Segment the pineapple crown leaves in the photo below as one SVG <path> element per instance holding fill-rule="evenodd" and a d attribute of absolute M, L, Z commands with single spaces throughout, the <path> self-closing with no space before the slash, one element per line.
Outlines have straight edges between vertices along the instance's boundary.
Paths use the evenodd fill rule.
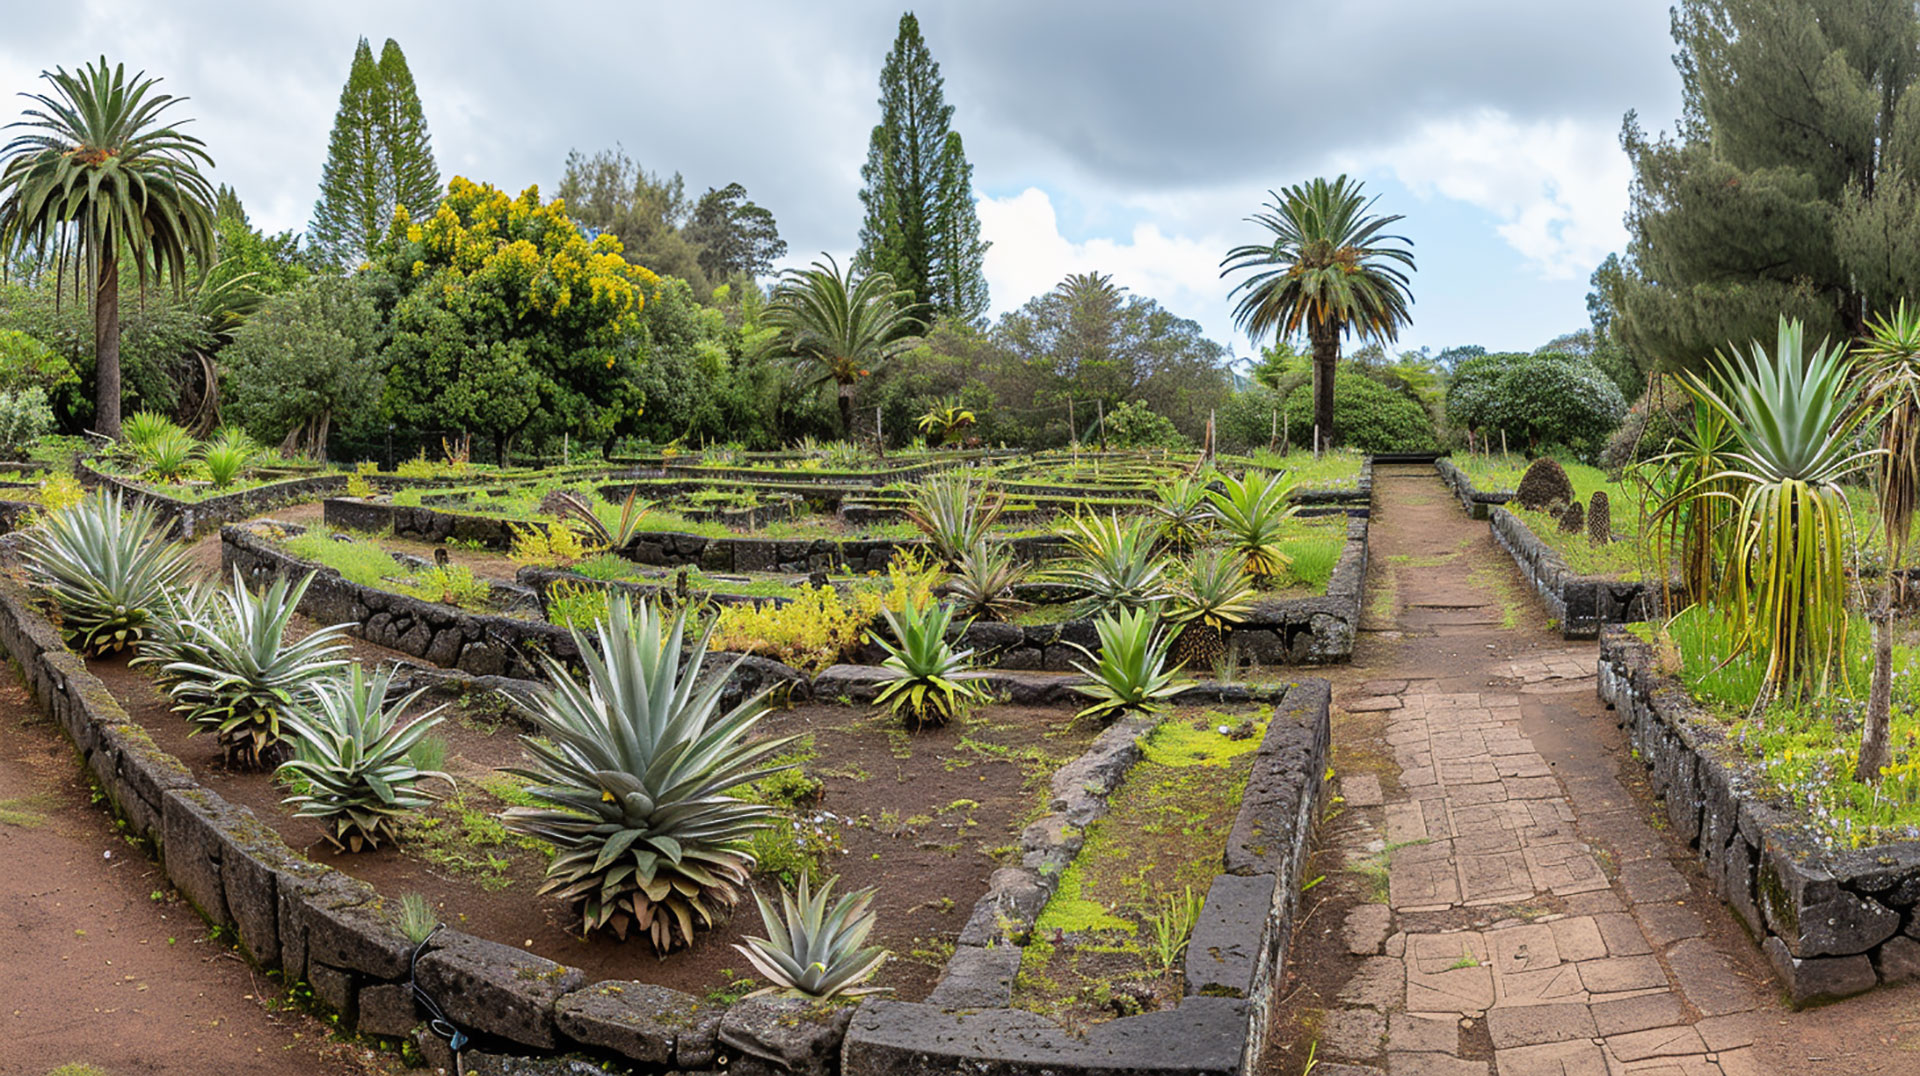
<path fill-rule="evenodd" d="M 1180 678 L 1184 663 L 1167 668 L 1167 658 L 1173 639 L 1157 629 L 1151 608 L 1103 615 L 1094 624 L 1101 644 L 1098 656 L 1076 643 L 1068 642 L 1094 662 L 1092 666 L 1074 662 L 1074 668 L 1092 679 L 1093 683 L 1074 686 L 1078 692 L 1095 702 L 1075 715 L 1100 717 L 1127 710 L 1153 710 L 1160 699 L 1171 697 L 1195 685 L 1194 681 Z"/>
<path fill-rule="evenodd" d="M 883 948 L 862 946 L 878 918 L 870 908 L 876 890 L 870 888 L 846 894 L 829 905 L 837 878 L 830 879 L 816 891 L 811 889 L 810 879 L 803 873 L 796 893 L 782 888 L 779 909 L 756 891 L 755 898 L 768 938 L 748 937 L 746 943 L 733 946 L 773 985 L 757 993 L 784 991 L 822 999 L 876 993 L 882 989 L 859 986 L 881 967 L 888 954 Z"/>
<path fill-rule="evenodd" d="M 935 601 L 922 608 L 909 604 L 903 610 L 883 609 L 882 613 L 898 645 L 873 632 L 868 637 L 888 653 L 882 667 L 888 680 L 874 701 L 889 705 L 896 713 L 903 707 L 909 708 L 916 719 L 949 720 L 961 702 L 984 697 L 984 692 L 971 681 L 976 676 L 970 660 L 974 650 L 955 651 L 946 638 L 952 618 L 952 609 Z"/>
<path fill-rule="evenodd" d="M 574 636 L 586 674 L 583 682 L 551 656 L 545 659 L 550 683 L 518 703 L 524 714 L 547 734 L 550 744 L 523 737 L 533 765 L 506 771 L 534 783 L 527 791 L 552 806 L 510 808 L 501 816 L 508 828 L 591 856 L 586 872 L 605 871 L 630 850 L 636 863 L 619 877 L 635 872 L 650 880 L 662 858 L 692 876 L 707 876 L 693 861 L 715 859 L 713 850 L 729 850 L 773 813 L 770 807 L 739 800 L 726 792 L 788 768 L 761 764 L 793 742 L 791 736 L 747 743 L 744 736 L 768 711 L 764 690 L 722 714 L 717 702 L 732 671 L 701 681 L 711 626 L 691 649 L 684 648 L 684 613 L 663 628 L 663 618 L 644 605 L 637 613 L 622 595 L 610 601 L 607 619 L 596 623 L 597 649 L 576 630 Z"/>
<path fill-rule="evenodd" d="M 1246 573 L 1246 557 L 1236 552 L 1209 548 L 1197 554 L 1185 565 L 1180 582 L 1174 589 L 1167 616 L 1168 620 L 1176 624 L 1199 622 L 1209 628 L 1221 629 L 1242 622 L 1253 606 L 1254 590 Z"/>

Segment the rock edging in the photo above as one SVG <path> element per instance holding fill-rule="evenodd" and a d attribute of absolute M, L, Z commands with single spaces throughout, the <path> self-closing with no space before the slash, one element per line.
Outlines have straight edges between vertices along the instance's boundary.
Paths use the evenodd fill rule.
<path fill-rule="evenodd" d="M 1920 975 L 1920 841 L 1838 851 L 1806 833 L 1795 814 L 1762 797 L 1749 760 L 1725 740 L 1724 728 L 1704 715 L 1681 683 L 1659 672 L 1652 647 L 1621 627 L 1609 627 L 1602 634 L 1597 689 L 1626 730 L 1678 837 L 1696 849 L 1714 893 L 1728 905 L 1759 942 L 1796 1006 L 1839 998 Z"/>

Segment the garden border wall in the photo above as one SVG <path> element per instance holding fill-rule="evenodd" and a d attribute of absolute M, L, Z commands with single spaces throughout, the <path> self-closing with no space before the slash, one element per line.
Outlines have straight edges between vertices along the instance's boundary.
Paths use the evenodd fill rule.
<path fill-rule="evenodd" d="M 1258 1064 L 1283 975 L 1309 844 L 1320 804 L 1329 742 L 1329 685 L 1322 679 L 1294 684 L 1280 702 L 1259 748 L 1236 821 L 1187 946 L 1182 1000 L 1174 1009 L 1115 1019 L 1076 1036 L 1039 1014 L 1010 1007 L 1023 941 L 1052 893 L 1055 881 L 1079 852 L 1086 826 L 1105 812 L 1105 802 L 1139 752 L 1135 740 L 1150 725 L 1135 717 L 1106 730 L 1083 760 L 1055 773 L 1050 812 L 1023 833 L 1021 865 L 996 871 L 988 893 L 976 904 L 941 981 L 924 1003 L 869 1000 L 854 1013 L 842 1056 L 843 1076 L 944 1076 L 956 1072 L 990 1073 L 994 1076 L 1230 1076 L 1252 1071 Z"/>
<path fill-rule="evenodd" d="M 151 842 L 171 883 L 215 926 L 231 930 L 248 959 L 310 985 L 315 998 L 339 1014 L 341 1026 L 370 1036 L 414 1036 L 433 1053 L 440 1043 L 424 1033 L 408 980 L 416 947 L 400 930 L 398 909 L 367 884 L 296 852 L 251 812 L 197 783 L 188 767 L 159 747 L 66 643 L 18 582 L 0 577 L 0 643 L 17 662 L 37 702 L 68 735 L 133 836 Z M 587 985 L 581 970 L 456 930 L 441 930 L 418 957 L 417 980 L 453 1021 L 474 1034 L 477 1053 L 583 1049 L 651 1069 L 705 1069 L 732 1061 L 729 1072 L 821 1076 L 834 1070 L 852 1021 L 871 1031 L 900 1031 L 899 1015 L 850 1007 L 779 998 L 750 998 L 725 1008 L 652 984 L 613 980 Z M 1135 1017 L 1128 1034 L 1107 1036 L 1136 1044 L 1141 1064 L 1159 1064 L 1170 1025 L 1240 1038 L 1243 1057 L 1256 1051 L 1284 953 L 1327 752 L 1328 693 L 1324 680 L 1290 688 L 1281 703 L 1291 722 L 1277 714 L 1257 755 L 1240 813 L 1190 947 L 1187 998 L 1174 1013 Z M 1137 755 L 1138 728 L 1123 721 L 1097 738 L 1094 750 L 1055 773 L 1053 813 L 1022 836 L 1029 853 L 1022 867 L 997 871 L 984 904 L 1032 898 L 1005 873 L 1070 862 L 1083 826 L 1104 811 L 1105 798 Z M 949 998 L 965 977 L 967 962 L 957 954 L 947 976 Z M 891 1048 L 869 1037 L 868 1052 Z M 1114 1072 L 1111 1064 L 1078 1071 Z M 1217 1043 L 1208 1056 L 1227 1056 Z"/>
<path fill-rule="evenodd" d="M 1491 508 L 1503 505 L 1512 499 L 1514 495 L 1511 491 L 1482 491 L 1475 488 L 1469 478 L 1447 458 L 1440 457 L 1433 460 L 1434 465 L 1444 483 L 1449 487 L 1471 519 L 1483 520 L 1488 518 Z"/>
<path fill-rule="evenodd" d="M 269 483 L 198 501 L 185 501 L 170 497 L 129 478 L 100 471 L 81 456 L 74 461 L 74 475 L 88 488 L 106 487 L 120 491 L 124 498 L 152 506 L 161 522 L 173 531 L 176 537 L 189 541 L 222 525 L 239 521 L 272 509 L 311 500 L 320 495 L 338 492 L 345 488 L 349 476 L 342 473 L 308 476 Z"/>
<path fill-rule="evenodd" d="M 1877 985 L 1920 977 L 1920 841 L 1849 850 L 1833 850 L 1801 829 L 1796 815 L 1759 796 L 1750 763 L 1727 741 L 1723 727 L 1702 713 L 1683 685 L 1658 671 L 1653 647 L 1619 626 L 1608 626 L 1602 636 L 1597 676 L 1599 697 L 1616 711 L 1677 835 L 1697 851 L 1711 888 L 1752 933 L 1785 985 L 1789 1000 L 1797 1006 L 1861 993 Z"/>

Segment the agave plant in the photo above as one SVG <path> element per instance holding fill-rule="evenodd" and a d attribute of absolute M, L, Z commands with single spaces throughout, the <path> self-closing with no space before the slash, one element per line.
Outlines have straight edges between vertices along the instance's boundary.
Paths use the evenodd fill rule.
<path fill-rule="evenodd" d="M 1076 662 L 1073 667 L 1094 680 L 1092 684 L 1077 686 L 1076 690 L 1095 702 L 1075 715 L 1105 717 L 1132 710 L 1151 712 L 1162 708 L 1161 701 L 1193 686 L 1196 682 L 1178 677 L 1183 665 L 1167 666 L 1171 640 L 1157 628 L 1152 611 L 1143 609 L 1103 615 L 1094 624 L 1101 645 L 1098 656 L 1073 643 L 1094 664 L 1090 667 Z"/>
<path fill-rule="evenodd" d="M 981 484 L 977 485 L 965 474 L 947 473 L 933 476 L 910 488 L 910 504 L 905 510 L 906 519 L 927 536 L 936 554 L 944 564 L 954 565 L 964 553 L 982 541 L 1005 509 L 1005 498 Z"/>
<path fill-rule="evenodd" d="M 962 615 L 975 619 L 993 621 L 1006 620 L 1029 604 L 1015 597 L 1014 590 L 1028 574 L 1026 565 L 1012 556 L 1006 549 L 982 541 L 964 552 L 946 582 L 946 594 L 959 605 Z"/>
<path fill-rule="evenodd" d="M 1804 688 L 1823 683 L 1847 637 L 1845 552 L 1849 545 L 1847 501 L 1838 481 L 1878 456 L 1878 450 L 1854 451 L 1851 435 L 1867 415 L 1853 406 L 1860 384 L 1850 380 L 1845 350 L 1822 344 L 1809 356 L 1804 349 L 1802 324 L 1782 317 L 1773 354 L 1756 343 L 1721 360 L 1725 368 L 1720 391 L 1697 377 L 1688 382 L 1696 401 L 1723 414 L 1739 442 L 1724 477 L 1739 501 L 1734 512 L 1732 582 L 1734 620 L 1742 649 L 1752 645 L 1766 651 L 1768 688 Z"/>
<path fill-rule="evenodd" d="M 1253 602 L 1254 590 L 1240 553 L 1207 548 L 1187 562 L 1175 587 L 1167 610 L 1167 619 L 1180 627 L 1174 653 L 1185 666 L 1212 667 L 1226 653 L 1226 637 L 1232 626 L 1243 621 Z"/>
<path fill-rule="evenodd" d="M 294 642 L 287 637 L 291 620 L 315 573 L 310 572 L 297 582 L 279 577 L 258 597 L 250 591 L 236 568 L 230 588 L 216 594 L 211 606 L 219 612 L 188 621 L 193 637 L 186 645 L 186 656 L 163 667 L 174 682 L 169 690 L 179 709 L 203 731 L 215 732 L 230 764 L 257 768 L 283 735 L 282 723 L 291 711 L 311 704 L 316 683 L 346 668 L 345 623 L 322 627 Z"/>
<path fill-rule="evenodd" d="M 402 727 L 400 716 L 425 693 L 423 688 L 389 704 L 393 667 L 384 668 L 369 677 L 359 665 L 353 665 L 347 679 L 324 679 L 315 685 L 310 702 L 286 715 L 284 723 L 294 739 L 295 757 L 279 766 L 278 773 L 305 781 L 306 790 L 284 798 L 297 817 L 318 819 L 326 825 L 325 835 L 340 851 L 355 852 L 398 840 L 397 820 L 408 811 L 428 807 L 434 801 L 418 787 L 429 777 L 453 783 L 446 773 L 419 770 L 408 757 L 427 732 L 440 722 L 439 707 Z"/>
<path fill-rule="evenodd" d="M 213 603 L 214 588 L 206 583 L 196 581 L 183 588 L 169 588 L 148 629 L 139 643 L 130 666 L 152 666 L 162 687 L 170 687 L 178 678 L 167 671 L 167 667 L 178 662 L 203 663 L 208 660 L 201 634 L 192 627 L 193 622 L 224 615 L 224 607 Z"/>
<path fill-rule="evenodd" d="M 1157 501 L 1150 506 L 1150 511 L 1157 523 L 1159 536 L 1173 551 L 1182 552 L 1198 547 L 1205 541 L 1212 527 L 1213 515 L 1208 496 L 1211 476 L 1184 476 L 1156 486 Z"/>
<path fill-rule="evenodd" d="M 1059 572 L 1060 578 L 1087 591 L 1076 605 L 1077 615 L 1088 616 L 1149 607 L 1169 597 L 1165 579 L 1167 562 L 1155 552 L 1153 539 L 1143 518 L 1133 517 L 1123 523 L 1117 515 L 1084 517 L 1076 516 L 1067 522 L 1065 536 L 1073 556 Z"/>
<path fill-rule="evenodd" d="M 748 937 L 745 944 L 733 946 L 773 985 L 759 993 L 781 991 L 821 999 L 878 992 L 860 985 L 874 974 L 886 959 L 886 950 L 862 945 L 878 919 L 871 906 L 875 890 L 871 888 L 843 895 L 829 906 L 836 877 L 813 892 L 808 876 L 801 875 L 797 895 L 782 888 L 778 910 L 756 891 L 756 901 L 768 938 Z"/>
<path fill-rule="evenodd" d="M 952 621 L 949 607 L 934 601 L 921 608 L 907 602 L 903 610 L 883 609 L 883 615 L 898 645 L 876 634 L 869 637 L 889 653 L 882 663 L 887 678 L 875 701 L 888 706 L 896 716 L 904 710 L 916 725 L 943 724 L 952 719 L 964 704 L 985 697 L 978 685 L 964 678 L 971 670 L 971 650 L 956 652 L 945 636 Z"/>
<path fill-rule="evenodd" d="M 1285 521 L 1294 513 L 1294 507 L 1290 502 L 1293 480 L 1284 474 L 1274 474 L 1263 480 L 1251 473 L 1239 479 L 1222 477 L 1223 490 L 1207 492 L 1213 517 L 1232 548 L 1243 556 L 1247 573 L 1263 579 L 1281 575 L 1291 562 L 1280 544 Z"/>
<path fill-rule="evenodd" d="M 118 491 L 94 494 L 78 504 L 50 516 L 43 525 L 25 533 L 22 554 L 37 585 L 58 603 L 65 637 L 85 654 L 107 654 L 135 645 L 153 628 L 157 613 L 166 607 L 171 589 L 189 568 L 184 547 L 165 539 L 152 507 L 142 504 L 127 510 Z"/>
<path fill-rule="evenodd" d="M 610 600 L 607 618 L 596 625 L 597 645 L 574 632 L 586 676 L 584 683 L 554 658 L 545 659 L 550 683 L 517 703 L 545 736 L 524 739 L 532 763 L 509 772 L 532 783 L 527 790 L 542 805 L 510 807 L 501 818 L 510 831 L 548 842 L 556 848 L 541 894 L 556 893 L 579 916 L 584 932 L 608 928 L 624 940 L 630 928 L 645 931 L 661 954 L 692 939 L 697 924 L 707 926 L 735 903 L 755 864 L 745 840 L 771 816 L 772 808 L 740 799 L 728 792 L 787 767 L 763 765 L 792 741 L 781 737 L 746 743 L 747 735 L 768 710 L 763 690 L 724 712 L 718 701 L 731 673 L 702 679 L 711 626 L 691 648 L 685 647 L 685 612 L 668 621 L 645 603 L 636 610 L 624 594 Z"/>

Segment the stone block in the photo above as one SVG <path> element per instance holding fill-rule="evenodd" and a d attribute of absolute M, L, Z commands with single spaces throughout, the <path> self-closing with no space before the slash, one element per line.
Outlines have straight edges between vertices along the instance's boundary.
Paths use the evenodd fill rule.
<path fill-rule="evenodd" d="M 346 1026 L 355 1027 L 354 1001 L 355 997 L 354 978 L 351 972 L 318 963 L 311 963 L 308 969 L 307 980 L 312 989 L 314 998 L 339 1015 Z"/>
<path fill-rule="evenodd" d="M 674 990 L 636 981 L 603 981 L 562 996 L 555 1004 L 555 1021 L 560 1031 L 575 1042 L 616 1052 L 631 1061 L 649 1065 L 691 1067 L 710 1063 L 723 1008 Z"/>
<path fill-rule="evenodd" d="M 397 1038 L 406 1037 L 422 1020 L 424 1015 L 418 1012 L 411 989 L 407 983 L 379 983 L 364 986 L 357 992 L 355 1030 L 362 1034 Z"/>
<path fill-rule="evenodd" d="M 452 931 L 436 936 L 434 949 L 420 959 L 417 972 L 420 984 L 455 1023 L 469 1027 L 485 1027 L 491 1035 L 547 1050 L 556 1047 L 555 1005 L 559 998 L 582 985 L 582 972 L 507 946 Z"/>
<path fill-rule="evenodd" d="M 745 999 L 728 1008 L 719 1025 L 719 1042 L 741 1056 L 729 1070 L 736 1073 L 800 1076 L 827 1076 L 834 1071 L 853 1011 L 852 1006 L 794 998 L 758 997 Z"/>
<path fill-rule="evenodd" d="M 1881 945 L 1874 955 L 1874 963 L 1881 982 L 1890 984 L 1920 977 L 1920 943 L 1903 935 L 1889 939 Z"/>
<path fill-rule="evenodd" d="M 1006 1007 L 1011 1001 L 1014 978 L 1022 957 L 1021 949 L 1008 943 L 992 947 L 959 946 L 948 961 L 941 979 L 926 999 L 926 1004 L 946 1009 L 985 1009 Z"/>
<path fill-rule="evenodd" d="M 1186 989 L 1189 994 L 1245 998 L 1251 996 L 1265 953 L 1270 918 L 1275 908 L 1275 877 L 1266 874 L 1249 876 L 1217 875 L 1207 894 L 1200 914 L 1195 922 L 1185 956 Z"/>
<path fill-rule="evenodd" d="M 167 874 L 177 888 L 212 924 L 231 928 L 234 924 L 225 900 L 220 868 L 223 843 L 219 830 L 236 811 L 226 801 L 208 790 L 196 789 L 167 791 L 163 800 L 162 849 Z"/>
<path fill-rule="evenodd" d="M 1021 1010 L 998 1009 L 971 1013 L 946 1013 L 924 1004 L 869 999 L 860 1006 L 848 1030 L 842 1058 L 842 1076 L 945 1076 L 960 1071 L 989 1074 L 1085 1071 L 1103 1076 L 1238 1076 L 1247 1041 L 1250 1003 L 1239 999 L 1188 997 L 1176 1009 L 1113 1020 L 1090 1028 L 1084 1037 L 1073 1036 L 1043 1016 Z"/>
<path fill-rule="evenodd" d="M 1797 1007 L 1824 1001 L 1836 1000 L 1872 989 L 1878 980 L 1871 961 L 1865 954 L 1837 957 L 1794 957 L 1778 936 L 1768 936 L 1762 947 L 1785 986 L 1790 1003 Z"/>

